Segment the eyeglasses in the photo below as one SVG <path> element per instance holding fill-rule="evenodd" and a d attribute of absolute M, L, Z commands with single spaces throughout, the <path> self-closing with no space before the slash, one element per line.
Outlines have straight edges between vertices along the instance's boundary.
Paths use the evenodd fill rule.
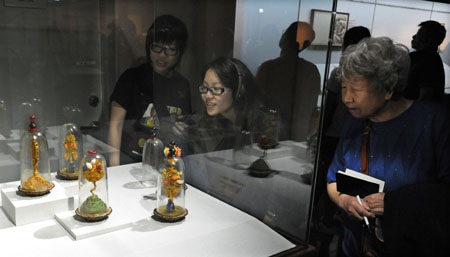
<path fill-rule="evenodd" d="M 157 53 L 162 53 L 160 52 L 164 51 L 165 55 L 170 56 L 176 56 L 178 54 L 179 50 L 175 48 L 172 48 L 160 45 L 153 43 L 150 46 L 151 51 Z"/>
<path fill-rule="evenodd" d="M 200 94 L 206 94 L 208 91 L 211 92 L 212 95 L 218 96 L 223 94 L 224 92 L 232 90 L 231 88 L 223 87 L 207 87 L 203 85 L 201 85 L 200 84 L 199 89 Z"/>

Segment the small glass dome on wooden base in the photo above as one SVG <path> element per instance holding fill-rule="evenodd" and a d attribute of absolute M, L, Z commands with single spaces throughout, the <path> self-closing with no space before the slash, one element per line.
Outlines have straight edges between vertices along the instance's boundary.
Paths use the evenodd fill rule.
<path fill-rule="evenodd" d="M 87 154 L 83 158 L 81 162 L 82 166 L 78 181 L 79 181 L 79 206 L 75 211 L 78 216 L 88 221 L 99 221 L 108 217 L 112 210 L 108 203 L 107 167 L 105 158 L 95 150 L 89 150 Z"/>
<path fill-rule="evenodd" d="M 68 123 L 61 126 L 59 136 L 59 166 L 60 168 L 57 173 L 58 178 L 65 180 L 77 180 L 81 167 L 81 160 L 83 152 L 82 141 L 82 136 L 80 131 L 76 125 L 72 123 Z"/>
<path fill-rule="evenodd" d="M 162 141 L 156 137 L 155 127 L 153 127 L 152 133 L 150 137 L 146 142 L 144 146 L 142 160 L 142 180 L 141 178 L 142 183 L 149 186 L 156 187 L 157 185 L 157 180 L 162 167 L 164 163 L 164 146 Z"/>
<path fill-rule="evenodd" d="M 18 188 L 19 191 L 30 196 L 36 196 L 43 195 L 50 192 L 54 185 L 51 180 L 48 145 L 47 140 L 44 134 L 38 131 L 35 121 L 35 116 L 31 114 L 29 129 L 22 134 L 20 145 L 21 149 L 20 156 L 20 170 L 21 184 Z"/>
<path fill-rule="evenodd" d="M 181 220 L 188 214 L 188 210 L 185 207 L 185 193 L 184 170 L 184 164 L 181 158 L 181 149 L 174 144 L 172 141 L 170 147 L 165 147 L 164 153 L 167 158 L 164 161 L 164 166 L 158 179 L 157 200 L 156 208 L 154 210 L 154 214 L 157 218 L 167 222 L 173 222 Z"/>
<path fill-rule="evenodd" d="M 261 120 L 261 124 L 258 124 L 258 131 L 256 136 L 258 145 L 259 148 L 263 150 L 263 155 L 258 159 L 252 163 L 248 169 L 250 175 L 257 177 L 265 177 L 273 173 L 265 159 L 267 150 L 275 148 L 278 144 L 279 124 L 279 117 L 277 111 L 274 109 L 269 109 L 263 113 L 263 116 Z"/>

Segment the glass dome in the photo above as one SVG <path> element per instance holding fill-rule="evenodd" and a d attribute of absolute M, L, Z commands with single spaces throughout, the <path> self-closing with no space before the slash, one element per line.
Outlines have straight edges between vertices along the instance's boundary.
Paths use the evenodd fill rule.
<path fill-rule="evenodd" d="M 235 168 L 242 169 L 246 169 L 251 165 L 253 157 L 253 138 L 252 140 L 253 134 L 248 130 L 244 129 L 237 135 L 235 147 L 233 150 L 233 160 Z"/>
<path fill-rule="evenodd" d="M 97 221 L 105 219 L 113 211 L 109 205 L 107 175 L 107 166 L 105 158 L 95 150 L 89 150 L 84 156 L 81 162 L 82 166 L 78 181 L 79 181 L 79 203 L 76 212 L 77 215 L 89 221 Z"/>
<path fill-rule="evenodd" d="M 272 171 L 269 165 L 265 160 L 267 150 L 272 149 L 277 147 L 279 139 L 278 137 L 280 128 L 280 123 L 278 111 L 272 108 L 269 108 L 264 112 L 259 124 L 258 125 L 258 129 L 256 135 L 256 139 L 258 147 L 264 151 L 261 157 L 252 163 L 248 169 L 251 176 L 261 177 L 265 177 L 269 175 Z"/>
<path fill-rule="evenodd" d="M 270 108 L 264 112 L 262 119 L 260 120 L 261 124 L 257 125 L 259 129 L 257 133 L 257 142 L 259 147 L 264 150 L 275 148 L 278 144 L 279 126 L 279 116 L 277 110 Z"/>
<path fill-rule="evenodd" d="M 30 124 L 28 130 L 24 132 L 21 138 L 20 149 L 20 169 L 21 185 L 19 186 L 19 190 L 27 195 L 42 195 L 48 193 L 54 186 L 51 180 L 51 176 L 49 158 L 49 152 L 47 140 L 44 134 L 38 131 L 35 121 L 35 115 L 30 115 Z"/>
<path fill-rule="evenodd" d="M 164 163 L 164 146 L 162 141 L 156 137 L 155 127 L 154 127 L 151 135 L 144 145 L 142 163 L 142 184 L 150 186 L 157 186 L 157 180 L 161 170 Z"/>
<path fill-rule="evenodd" d="M 75 124 L 71 123 L 67 123 L 61 126 L 59 136 L 59 166 L 60 168 L 57 173 L 59 178 L 67 180 L 74 180 L 78 179 L 78 175 L 81 167 L 81 159 L 83 154 L 82 139 L 82 135 L 79 129 Z"/>
<path fill-rule="evenodd" d="M 165 221 L 178 221 L 184 218 L 189 213 L 185 207 L 185 192 L 184 169 L 184 161 L 180 158 L 181 154 L 181 149 L 172 141 L 169 147 L 165 147 L 164 154 L 167 158 L 164 159 L 164 166 L 162 169 L 158 179 L 157 200 L 157 204 L 154 213 L 157 217 Z"/>

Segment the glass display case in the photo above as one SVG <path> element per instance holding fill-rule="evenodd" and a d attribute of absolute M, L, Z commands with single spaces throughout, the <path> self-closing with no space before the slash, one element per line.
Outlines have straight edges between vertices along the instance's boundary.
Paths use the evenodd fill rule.
<path fill-rule="evenodd" d="M 161 173 L 158 177 L 158 183 L 156 207 L 154 213 L 156 216 L 165 221 L 170 221 L 172 222 L 181 220 L 188 214 L 188 210 L 185 207 L 185 184 L 184 175 L 185 169 L 183 160 L 181 158 L 181 149 L 175 145 L 175 142 L 171 142 L 170 146 L 164 148 L 164 153 L 165 157 L 163 166 L 161 168 Z"/>
<path fill-rule="evenodd" d="M 154 128 L 149 138 L 146 142 L 143 148 L 142 165 L 142 177 L 141 179 L 142 183 L 148 186 L 157 186 L 158 177 L 164 164 L 164 146 L 162 140 L 158 139 Z"/>
<path fill-rule="evenodd" d="M 78 127 L 78 126 L 72 123 L 66 123 L 61 126 L 59 133 L 59 169 L 57 175 L 61 178 L 67 180 L 77 180 L 80 171 L 81 165 L 81 160 L 83 153 L 83 141 L 81 132 Z"/>
<path fill-rule="evenodd" d="M 112 208 L 109 205 L 108 179 L 107 172 L 107 166 L 105 158 L 95 150 L 88 150 L 81 161 L 82 165 L 79 175 L 78 182 L 79 191 L 78 192 L 79 207 L 75 211 L 77 215 L 89 221 L 99 221 L 105 219 L 112 212 Z"/>
<path fill-rule="evenodd" d="M 20 142 L 20 172 L 21 184 L 19 187 L 19 191 L 27 195 L 36 196 L 47 194 L 54 186 L 50 173 L 49 156 L 48 144 L 45 135 L 39 131 L 35 122 L 35 115 L 30 115 L 30 124 L 28 130 L 23 132 Z"/>
<path fill-rule="evenodd" d="M 20 146 L 30 149 L 30 140 L 21 141 L 20 136 L 24 131 L 26 135 L 31 114 L 37 114 L 36 125 L 47 135 L 48 147 L 39 140 L 42 157 L 38 167 L 42 178 L 51 183 L 53 172 L 59 171 L 59 178 L 75 178 L 79 173 L 79 216 L 94 220 L 104 218 L 111 212 L 108 189 L 114 192 L 115 188 L 108 188 L 106 168 L 123 168 L 137 180 L 120 186 L 127 189 L 155 188 L 155 178 L 160 176 L 156 191 L 138 203 L 149 212 L 179 207 L 187 215 L 185 201 L 190 193 L 183 183 L 255 218 L 265 226 L 302 249 L 312 242 L 311 235 L 313 209 L 326 194 L 325 181 L 327 169 L 323 155 L 329 145 L 324 144 L 323 107 L 330 71 L 338 65 L 342 49 L 343 34 L 348 28 L 360 25 L 367 26 L 374 35 L 386 35 L 407 46 L 418 22 L 432 18 L 450 26 L 448 5 L 418 0 L 404 1 L 302 0 L 271 1 L 259 0 L 176 1 L 172 0 L 89 0 L 5 1 L 0 6 L 0 79 L 0 183 L 20 180 L 25 184 L 33 168 L 31 153 L 20 152 Z M 158 163 L 163 157 L 153 153 L 174 140 L 184 154 L 172 164 L 184 163 L 183 167 L 178 167 L 174 186 L 179 192 L 172 197 L 164 187 L 165 175 Z M 102 201 L 100 211 L 93 213 L 86 206 L 85 200 L 95 196 Z M 450 63 L 448 41 L 448 36 L 440 48 L 444 63 Z M 181 224 L 199 213 L 186 201 L 190 214 Z M 85 172 L 98 168 L 97 173 L 103 176 L 91 177 Z M 82 148 L 98 150 L 90 151 L 81 162 Z M 166 171 L 172 169 L 170 159 L 165 159 Z M 159 139 L 151 139 L 153 126 Z M 403 15 L 392 15 L 399 9 Z M 397 24 L 396 30 L 386 24 Z M 410 18 L 407 24 L 402 16 Z"/>

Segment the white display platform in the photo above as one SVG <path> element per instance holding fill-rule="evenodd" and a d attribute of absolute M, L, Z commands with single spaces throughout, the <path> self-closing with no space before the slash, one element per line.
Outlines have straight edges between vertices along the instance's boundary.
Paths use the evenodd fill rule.
<path fill-rule="evenodd" d="M 156 205 L 156 202 L 151 200 L 144 200 L 143 196 L 155 192 L 156 188 L 149 188 L 140 182 L 135 180 L 135 173 L 141 173 L 141 163 L 137 164 L 126 165 L 118 167 L 108 168 L 108 174 L 117 170 L 123 170 L 120 176 L 108 176 L 108 188 L 113 188 L 113 190 L 109 190 L 109 206 L 113 209 L 107 220 L 96 222 L 84 222 L 80 219 L 75 219 L 75 211 L 59 213 L 55 215 L 56 220 L 69 232 L 74 239 L 78 240 L 107 233 L 129 227 L 134 222 L 151 216 L 153 209 Z M 147 210 L 142 208 L 140 202 L 143 202 L 150 206 Z M 124 181 L 135 181 L 131 183 L 124 183 Z M 124 171 L 129 169 L 129 172 Z M 78 202 L 75 204 L 78 206 Z"/>
<path fill-rule="evenodd" d="M 78 193 L 79 188 L 78 181 L 79 180 L 67 180 L 59 179 L 57 175 L 56 177 L 56 172 L 52 173 L 52 181 L 55 181 L 59 184 L 64 188 L 67 195 L 72 196 L 76 196 Z M 77 203 L 78 202 L 75 202 L 75 206 Z"/>
<path fill-rule="evenodd" d="M 186 206 L 189 212 L 185 220 L 174 223 L 162 223 L 151 219 L 152 212 L 156 204 L 155 200 L 146 200 L 142 197 L 151 193 L 152 189 L 146 188 L 133 177 L 139 171 L 141 164 L 137 163 L 108 169 L 110 204 L 113 209 L 109 219 L 123 210 L 123 215 L 134 215 L 134 220 L 127 228 L 76 241 L 59 222 L 53 219 L 21 226 L 8 226 L 8 221 L 0 220 L 0 224 L 5 224 L 0 230 L 0 242 L 4 242 L 0 250 L 1 256 L 66 257 L 94 256 L 99 257 L 123 256 L 127 257 L 152 256 L 219 256 L 270 256 L 289 249 L 295 246 L 259 220 L 219 200 L 190 186 L 186 192 Z M 0 184 L 0 188 L 10 187 L 10 185 Z"/>
<path fill-rule="evenodd" d="M 89 222 L 83 221 L 75 215 L 75 211 L 70 211 L 62 213 L 57 213 L 55 216 L 56 220 L 67 230 L 74 239 L 78 240 L 87 238 L 126 228 L 132 225 L 132 221 L 129 219 L 122 219 L 117 215 L 114 214 L 114 209 L 110 216 L 106 219 L 101 221 L 95 222 Z"/>
<path fill-rule="evenodd" d="M 37 222 L 54 218 L 55 213 L 70 210 L 74 208 L 74 201 L 73 197 L 67 195 L 63 187 L 56 182 L 53 182 L 55 186 L 50 193 L 42 196 L 23 196 L 17 193 L 17 188 L 7 188 L 1 190 L 2 203 L 3 209 L 11 221 L 17 226 Z"/>

